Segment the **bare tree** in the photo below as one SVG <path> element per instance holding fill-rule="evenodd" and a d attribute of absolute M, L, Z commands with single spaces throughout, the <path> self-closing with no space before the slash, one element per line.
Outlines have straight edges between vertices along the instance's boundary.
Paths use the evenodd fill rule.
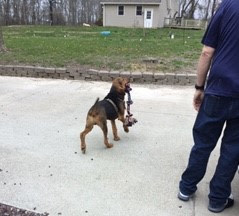
<path fill-rule="evenodd" d="M 180 0 L 180 16 L 183 17 L 184 17 L 190 5 L 192 0 Z"/>
<path fill-rule="evenodd" d="M 209 0 L 208 0 L 205 12 L 204 20 L 208 20 L 209 12 L 210 5 L 211 1 Z"/>
<path fill-rule="evenodd" d="M 50 25 L 54 25 L 54 21 L 53 10 L 54 5 L 56 1 L 54 0 L 49 0 L 49 9 L 50 21 Z"/>
<path fill-rule="evenodd" d="M 30 6 L 31 18 L 31 22 L 32 24 L 36 24 L 37 17 L 36 16 L 36 0 L 31 0 L 30 2 Z"/>
<path fill-rule="evenodd" d="M 20 24 L 20 1 L 14 0 L 13 0 L 12 4 L 13 10 L 13 21 L 12 19 L 13 24 Z"/>
<path fill-rule="evenodd" d="M 180 12 L 180 16 L 182 17 L 186 17 L 192 19 L 194 18 L 195 11 L 196 11 L 198 6 L 199 0 L 180 0 L 179 4 Z"/>
<path fill-rule="evenodd" d="M 35 5 L 36 13 L 36 20 L 37 24 L 40 24 L 42 21 L 41 4 L 42 1 L 40 0 L 36 0 L 36 7 Z"/>
<path fill-rule="evenodd" d="M 196 11 L 198 7 L 199 0 L 192 0 L 191 3 L 188 14 L 188 18 L 193 19 L 194 19 L 194 16 Z"/>
<path fill-rule="evenodd" d="M 5 24 L 8 25 L 10 22 L 10 0 L 4 0 L 3 3 L 3 12 Z"/>
<path fill-rule="evenodd" d="M 29 23 L 28 20 L 29 9 L 28 7 L 29 3 L 28 5 L 28 0 L 22 0 L 21 9 L 21 24 L 25 25 Z"/>
<path fill-rule="evenodd" d="M 216 10 L 218 2 L 217 0 L 213 0 L 212 7 L 211 16 L 213 16 Z"/>
<path fill-rule="evenodd" d="M 77 22 L 77 0 L 73 0 L 69 1 L 69 20 L 70 24 L 71 24 L 75 25 Z"/>
<path fill-rule="evenodd" d="M 0 52 L 6 51 L 6 49 L 4 43 L 2 31 L 2 27 L 0 24 Z"/>
<path fill-rule="evenodd" d="M 102 13 L 100 3 L 101 0 L 0 0 L 1 5 L 0 10 L 2 11 L 3 21 L 3 25 L 21 24 L 25 25 L 30 24 L 42 24 L 49 23 L 53 25 L 59 24 L 61 25 L 66 24 L 70 24 L 75 25 L 85 23 L 94 23 L 100 19 Z"/>
<path fill-rule="evenodd" d="M 6 49 L 4 43 L 2 29 L 2 4 L 0 1 L 0 52 L 6 51 Z"/>

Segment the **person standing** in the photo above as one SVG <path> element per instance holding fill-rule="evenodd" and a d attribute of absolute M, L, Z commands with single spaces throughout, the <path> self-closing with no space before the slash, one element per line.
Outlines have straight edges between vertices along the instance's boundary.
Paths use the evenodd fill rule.
<path fill-rule="evenodd" d="M 205 174 L 209 158 L 211 153 L 215 147 L 222 132 L 225 126 L 221 143 L 219 160 L 213 177 L 210 182 L 209 202 L 208 209 L 213 212 L 221 212 L 226 208 L 233 206 L 234 202 L 231 192 L 231 183 L 236 173 L 239 161 L 239 0 L 223 0 L 217 11 L 211 20 L 202 40 L 203 46 L 197 69 L 197 77 L 195 86 L 196 90 L 194 95 L 193 102 L 194 107 L 198 112 L 193 128 L 193 133 L 194 145 L 191 150 L 187 168 L 183 173 L 180 180 L 178 197 L 180 200 L 187 201 L 193 196 L 197 189 L 197 184 L 201 181 Z"/>

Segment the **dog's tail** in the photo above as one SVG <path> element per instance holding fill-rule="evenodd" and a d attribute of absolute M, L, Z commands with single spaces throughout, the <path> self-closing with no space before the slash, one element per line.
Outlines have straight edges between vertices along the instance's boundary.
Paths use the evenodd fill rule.
<path fill-rule="evenodd" d="M 98 97 L 95 102 L 93 106 L 98 102 L 99 102 L 99 97 Z"/>
<path fill-rule="evenodd" d="M 90 115 L 94 115 L 95 111 L 96 105 L 99 101 L 99 97 L 98 97 L 95 102 L 90 109 L 88 113 Z"/>

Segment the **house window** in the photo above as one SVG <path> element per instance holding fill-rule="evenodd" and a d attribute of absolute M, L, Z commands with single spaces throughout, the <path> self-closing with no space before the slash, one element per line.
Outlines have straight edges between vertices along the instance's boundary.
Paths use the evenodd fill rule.
<path fill-rule="evenodd" d="M 124 15 L 124 6 L 120 5 L 122 6 L 118 6 L 118 15 Z"/>
<path fill-rule="evenodd" d="M 137 16 L 141 16 L 142 14 L 142 6 L 137 6 L 136 9 L 136 14 Z"/>
<path fill-rule="evenodd" d="M 147 11 L 146 19 L 151 19 L 151 11 Z"/>

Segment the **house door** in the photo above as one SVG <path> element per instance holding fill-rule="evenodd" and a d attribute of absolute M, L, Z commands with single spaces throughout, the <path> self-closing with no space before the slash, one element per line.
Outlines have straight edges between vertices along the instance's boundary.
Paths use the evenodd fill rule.
<path fill-rule="evenodd" d="M 153 9 L 145 9 L 144 16 L 144 27 L 147 28 L 152 28 L 153 20 Z"/>

